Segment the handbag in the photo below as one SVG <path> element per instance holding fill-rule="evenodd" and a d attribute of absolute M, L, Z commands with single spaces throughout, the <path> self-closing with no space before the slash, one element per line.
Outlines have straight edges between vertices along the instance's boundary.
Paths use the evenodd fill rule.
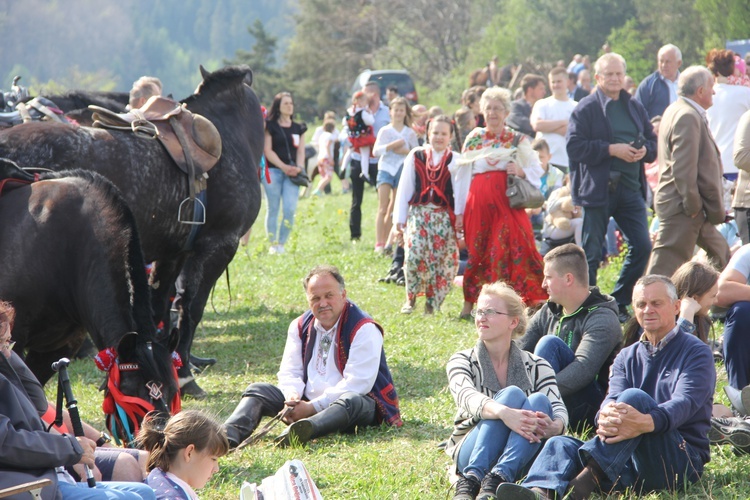
<path fill-rule="evenodd" d="M 310 182 L 308 175 L 305 169 L 302 169 L 297 176 L 288 176 L 289 180 L 296 186 L 307 187 L 309 186 Z"/>
<path fill-rule="evenodd" d="M 523 209 L 528 208 L 533 209 L 542 207 L 545 201 L 544 195 L 542 194 L 541 190 L 533 185 L 525 179 L 514 175 L 509 174 L 507 178 L 507 184 L 506 195 L 509 201 L 510 207 L 516 209 Z M 516 132 L 513 141 L 513 146 L 517 147 L 522 135 Z"/>
<path fill-rule="evenodd" d="M 292 183 L 297 186 L 302 187 L 309 187 L 310 181 L 306 169 L 302 168 L 298 175 L 293 177 L 291 176 L 287 176 Z M 288 140 L 285 133 L 281 128 L 281 126 L 276 123 L 280 131 L 285 143 L 288 157 L 293 160 L 290 150 Z"/>
<path fill-rule="evenodd" d="M 534 209 L 542 207 L 544 203 L 545 199 L 541 191 L 525 179 L 514 175 L 508 175 L 506 194 L 510 203 L 510 207 L 515 209 L 526 208 Z"/>

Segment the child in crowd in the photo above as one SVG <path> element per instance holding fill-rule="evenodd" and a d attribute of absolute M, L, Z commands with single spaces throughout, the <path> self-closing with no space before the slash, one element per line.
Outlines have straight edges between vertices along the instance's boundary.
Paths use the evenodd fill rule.
<path fill-rule="evenodd" d="M 335 122 L 329 119 L 324 122 L 323 127 L 323 132 L 320 133 L 316 144 L 318 152 L 317 162 L 317 166 L 320 177 L 318 185 L 313 192 L 314 196 L 320 195 L 331 181 L 333 172 L 333 159 L 334 145 L 336 140 L 335 131 Z"/>
<path fill-rule="evenodd" d="M 456 126 L 448 116 L 440 115 L 430 121 L 427 128 L 428 144 L 412 150 L 406 158 L 394 209 L 394 221 L 399 232 L 405 231 L 405 267 L 407 302 L 400 311 L 405 314 L 412 313 L 418 294 L 426 295 L 425 314 L 430 314 L 439 309 L 450 288 L 458 268 L 458 249 L 455 229 L 462 230 L 464 200 L 454 200 L 454 193 L 464 192 L 456 187 L 452 178 L 457 168 L 457 154 L 450 151 L 450 142 Z"/>
<path fill-rule="evenodd" d="M 417 104 L 412 107 L 412 112 L 413 122 L 411 127 L 415 132 L 417 136 L 419 146 L 422 146 L 426 141 L 426 124 L 428 116 L 427 115 L 428 110 L 423 104 Z"/>
<path fill-rule="evenodd" d="M 463 106 L 455 112 L 454 117 L 458 132 L 453 141 L 457 146 L 453 148 L 456 151 L 461 151 L 466 138 L 469 134 L 476 126 L 476 121 L 474 113 L 470 107 Z"/>
<path fill-rule="evenodd" d="M 546 212 L 542 234 L 542 242 L 539 254 L 544 255 L 552 249 L 567 243 L 575 242 L 578 246 L 582 246 L 582 233 L 583 215 L 580 208 L 573 205 L 569 182 L 566 177 L 565 185 L 553 191 L 546 203 Z"/>
<path fill-rule="evenodd" d="M 375 252 L 383 254 L 391 228 L 392 215 L 395 192 L 398 186 L 406 156 L 412 149 L 418 146 L 417 137 L 411 126 L 411 109 L 407 100 L 402 97 L 396 97 L 389 104 L 391 122 L 380 129 L 373 150 L 374 155 L 379 157 L 376 185 L 378 192 L 378 210 L 376 216 L 376 237 Z"/>
<path fill-rule="evenodd" d="M 541 178 L 541 184 L 540 189 L 546 200 L 549 199 L 552 192 L 562 186 L 564 173 L 555 167 L 550 168 L 551 151 L 548 144 L 545 139 L 535 139 L 532 143 L 532 149 L 537 152 L 539 160 L 544 172 Z M 544 215 L 542 207 L 537 209 L 527 209 L 532 221 L 532 226 L 536 228 L 541 228 L 544 221 Z"/>
<path fill-rule="evenodd" d="M 362 91 L 358 91 L 353 94 L 352 101 L 352 105 L 347 111 L 345 118 L 345 124 L 348 130 L 348 136 L 351 146 L 351 150 L 359 153 L 361 158 L 362 171 L 361 175 L 369 182 L 370 180 L 367 166 L 369 163 L 371 149 L 374 144 L 376 139 L 373 128 L 374 116 L 368 108 L 368 99 L 366 94 Z"/>
<path fill-rule="evenodd" d="M 171 417 L 162 429 L 163 421 L 150 415 L 145 419 L 137 440 L 140 447 L 149 451 L 148 469 L 150 472 L 145 482 L 155 490 L 157 500 L 198 500 L 195 490 L 202 488 L 219 469 L 217 460 L 228 452 L 229 445 L 224 431 L 219 423 L 202 411 L 196 410 L 185 410 Z"/>

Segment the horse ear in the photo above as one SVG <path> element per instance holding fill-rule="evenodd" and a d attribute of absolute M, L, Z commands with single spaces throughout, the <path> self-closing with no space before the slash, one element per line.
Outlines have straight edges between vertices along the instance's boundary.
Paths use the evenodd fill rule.
<path fill-rule="evenodd" d="M 253 80 L 253 70 L 248 67 L 247 66 L 245 77 L 243 78 L 243 82 L 249 86 L 252 86 Z"/>
<path fill-rule="evenodd" d="M 121 338 L 117 348 L 118 357 L 122 360 L 128 360 L 132 359 L 135 355 L 137 336 L 137 334 L 132 332 L 127 333 Z"/>
<path fill-rule="evenodd" d="M 201 64 L 200 66 L 200 72 L 203 79 L 205 80 L 210 74 Z"/>
<path fill-rule="evenodd" d="M 175 351 L 179 342 L 180 337 L 179 328 L 173 327 L 169 335 L 168 342 L 168 349 L 170 353 Z"/>

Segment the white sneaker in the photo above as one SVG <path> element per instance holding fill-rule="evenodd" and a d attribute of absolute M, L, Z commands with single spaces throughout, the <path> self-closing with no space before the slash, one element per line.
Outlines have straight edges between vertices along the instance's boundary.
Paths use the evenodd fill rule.
<path fill-rule="evenodd" d="M 271 247 L 269 249 L 269 254 L 274 255 L 279 253 L 278 250 L 278 246 L 276 245 L 271 245 Z"/>
<path fill-rule="evenodd" d="M 284 254 L 285 252 L 285 250 L 284 245 L 280 244 L 276 246 L 276 253 L 279 254 Z"/>

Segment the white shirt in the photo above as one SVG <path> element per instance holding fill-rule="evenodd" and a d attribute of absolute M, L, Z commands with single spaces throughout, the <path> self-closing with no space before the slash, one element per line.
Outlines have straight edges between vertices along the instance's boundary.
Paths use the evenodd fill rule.
<path fill-rule="evenodd" d="M 411 127 L 404 126 L 400 132 L 394 128 L 392 124 L 388 124 L 382 128 L 378 132 L 376 141 L 373 148 L 373 154 L 379 157 L 378 166 L 378 170 L 383 170 L 394 177 L 403 164 L 407 155 L 402 155 L 386 149 L 389 144 L 400 139 L 405 141 L 406 148 L 410 150 L 418 146 L 418 141 L 416 133 Z"/>
<path fill-rule="evenodd" d="M 561 100 L 556 99 L 553 95 L 535 102 L 530 117 L 530 121 L 533 127 L 537 120 L 569 120 L 571 115 L 577 104 L 577 102 L 571 99 Z M 551 157 L 550 164 L 566 167 L 570 166 L 566 148 L 566 142 L 565 135 L 554 133 L 549 133 L 537 132 L 536 139 L 544 139 L 549 145 Z"/>
<path fill-rule="evenodd" d="M 324 131 L 324 130 L 323 126 L 320 126 L 316 128 L 310 141 L 310 144 L 317 146 L 320 136 Z M 333 133 L 332 131 L 333 137 L 338 137 L 339 133 L 335 127 Z"/>
<path fill-rule="evenodd" d="M 327 159 L 333 162 L 333 155 L 335 132 L 334 133 L 323 131 L 319 136 L 315 144 L 317 145 L 318 153 L 318 161 L 325 159 Z"/>
<path fill-rule="evenodd" d="M 415 188 L 416 176 L 414 162 L 414 154 L 418 151 L 431 148 L 428 144 L 422 147 L 412 150 L 407 156 L 404 162 L 404 167 L 397 191 L 394 203 L 393 216 L 393 224 L 405 224 L 407 219 L 409 203 L 415 192 Z M 448 166 L 452 178 L 454 197 L 454 211 L 457 216 L 463 214 L 466 200 L 466 195 L 469 189 L 459 189 L 456 183 L 456 173 L 458 170 L 457 159 L 461 156 L 453 151 L 453 157 Z M 447 149 L 440 153 L 433 152 L 433 166 L 438 164 L 442 159 Z M 459 200 L 460 195 L 464 195 L 463 199 Z"/>
<path fill-rule="evenodd" d="M 666 84 L 669 90 L 670 98 L 670 104 L 675 102 L 678 97 L 678 92 L 677 94 L 678 89 L 679 71 L 673 81 L 666 78 L 660 73 L 658 74 L 661 78 Z"/>
<path fill-rule="evenodd" d="M 307 385 L 303 381 L 302 342 L 299 335 L 298 319 L 294 319 L 290 324 L 287 334 L 287 339 L 279 371 L 277 375 L 279 388 L 287 399 L 295 395 L 306 397 L 318 412 L 326 408 L 343 394 L 350 391 L 363 395 L 371 391 L 377 377 L 383 344 L 383 337 L 379 329 L 371 322 L 360 327 L 351 344 L 348 359 L 342 375 L 336 365 L 338 345 L 334 338 L 338 327 L 338 321 L 331 330 L 326 331 L 315 318 L 313 325 L 317 332 L 312 358 L 307 367 Z M 324 364 L 319 353 L 321 340 L 326 333 L 334 339 L 328 350 L 327 359 Z"/>
<path fill-rule="evenodd" d="M 742 115 L 750 109 L 750 88 L 742 86 L 723 83 L 717 83 L 714 87 L 713 105 L 706 111 L 709 127 L 720 151 L 724 173 L 737 173 L 738 171 L 733 159 L 734 137 L 738 123 Z"/>

